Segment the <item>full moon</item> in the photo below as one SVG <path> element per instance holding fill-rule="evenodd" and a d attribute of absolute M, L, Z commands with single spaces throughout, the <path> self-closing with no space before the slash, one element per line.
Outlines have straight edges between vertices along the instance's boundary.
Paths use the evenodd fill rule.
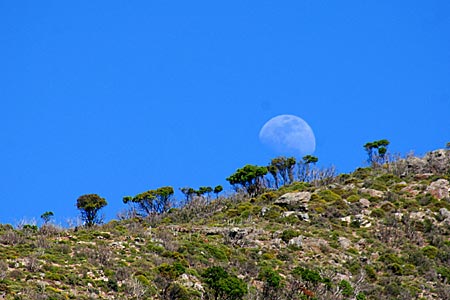
<path fill-rule="evenodd" d="M 280 155 L 286 155 L 301 156 L 314 153 L 316 144 L 314 134 L 310 126 L 302 118 L 292 115 L 279 115 L 266 122 L 259 132 L 259 138 L 262 143 L 275 152 Z"/>

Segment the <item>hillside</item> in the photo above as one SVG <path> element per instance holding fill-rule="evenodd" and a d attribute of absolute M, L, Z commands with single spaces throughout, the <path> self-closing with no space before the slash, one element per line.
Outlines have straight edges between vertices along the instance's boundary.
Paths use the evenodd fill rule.
<path fill-rule="evenodd" d="M 144 218 L 124 218 L 88 228 L 65 229 L 49 224 L 40 227 L 25 225 L 15 229 L 9 225 L 0 226 L 0 299 L 291 299 L 450 299 L 450 150 L 435 150 L 421 158 L 412 156 L 381 165 L 358 169 L 351 173 L 311 182 L 295 182 L 277 189 L 267 190 L 252 198 L 242 191 L 215 199 L 196 197 L 182 208 Z"/>

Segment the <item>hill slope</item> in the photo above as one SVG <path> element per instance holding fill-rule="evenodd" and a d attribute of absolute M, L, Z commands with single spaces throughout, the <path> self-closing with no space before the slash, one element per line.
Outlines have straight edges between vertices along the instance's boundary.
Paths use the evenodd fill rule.
<path fill-rule="evenodd" d="M 142 219 L 125 219 L 90 228 L 61 229 L 51 225 L 41 227 L 25 226 L 16 229 L 8 225 L 0 225 L 0 294 L 6 299 L 356 299 L 450 299 L 450 183 L 450 151 L 438 150 L 428 154 L 423 158 L 411 157 L 373 168 L 360 168 L 350 174 L 342 174 L 326 182 L 299 182 L 249 198 L 243 192 L 213 200 L 198 197 L 181 209 L 172 209 L 169 213 Z"/>

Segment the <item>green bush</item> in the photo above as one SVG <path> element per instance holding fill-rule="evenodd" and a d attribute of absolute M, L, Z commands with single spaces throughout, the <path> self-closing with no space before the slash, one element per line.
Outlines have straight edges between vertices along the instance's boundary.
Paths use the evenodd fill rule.
<path fill-rule="evenodd" d="M 339 284 L 339 286 L 342 290 L 341 289 L 341 294 L 347 297 L 351 297 L 353 294 L 354 290 L 350 283 L 349 282 L 345 280 L 341 280 Z"/>
<path fill-rule="evenodd" d="M 300 232 L 291 229 L 287 229 L 282 232 L 281 239 L 285 242 L 287 243 L 293 238 L 300 236 Z"/>
<path fill-rule="evenodd" d="M 244 295 L 247 294 L 247 285 L 243 280 L 238 278 L 234 275 L 232 275 L 225 271 L 222 267 L 215 266 L 206 269 L 202 275 L 206 284 L 208 285 L 215 299 L 227 299 L 234 300 L 243 299 Z"/>
<path fill-rule="evenodd" d="M 434 246 L 430 245 L 428 245 L 422 248 L 422 250 L 423 254 L 429 258 L 431 259 L 435 259 L 439 252 L 439 249 Z"/>
<path fill-rule="evenodd" d="M 292 274 L 296 277 L 302 279 L 302 281 L 305 281 L 314 284 L 318 284 L 318 283 L 323 281 L 323 280 L 319 273 L 315 271 L 305 268 L 299 267 L 297 267 L 293 269 Z"/>
<path fill-rule="evenodd" d="M 385 216 L 385 212 L 384 210 L 379 208 L 375 208 L 375 210 L 374 208 L 370 214 L 371 217 L 377 218 L 381 218 Z"/>
<path fill-rule="evenodd" d="M 348 202 L 353 203 L 358 202 L 361 198 L 360 196 L 353 194 L 354 195 L 350 195 L 347 199 Z"/>
<path fill-rule="evenodd" d="M 318 195 L 327 202 L 334 202 L 342 199 L 340 195 L 337 194 L 330 190 L 323 190 L 319 192 Z"/>

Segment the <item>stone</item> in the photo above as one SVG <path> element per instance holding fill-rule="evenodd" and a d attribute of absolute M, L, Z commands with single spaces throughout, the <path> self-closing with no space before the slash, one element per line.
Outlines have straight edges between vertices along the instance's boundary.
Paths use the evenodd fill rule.
<path fill-rule="evenodd" d="M 338 239 L 339 245 L 340 243 L 341 248 L 346 249 L 350 248 L 351 244 L 351 241 L 347 238 L 343 237 L 339 237 Z"/>
<path fill-rule="evenodd" d="M 299 218 L 300 220 L 309 221 L 309 216 L 307 212 L 301 213 L 303 212 L 291 211 L 287 211 L 282 213 L 282 217 L 284 218 L 292 216 L 295 216 Z"/>
<path fill-rule="evenodd" d="M 359 190 L 361 191 L 359 192 L 370 195 L 371 197 L 382 198 L 384 196 L 384 192 L 378 190 L 367 188 L 363 188 Z"/>
<path fill-rule="evenodd" d="M 368 199 L 362 198 L 359 201 L 359 202 L 362 206 L 364 208 L 369 208 L 371 204 L 371 203 Z"/>
<path fill-rule="evenodd" d="M 308 211 L 308 203 L 311 197 L 311 193 L 309 192 L 299 192 L 295 193 L 287 193 L 278 198 L 274 203 L 274 204 L 285 208 L 291 211 L 301 211 L 305 212 Z"/>
<path fill-rule="evenodd" d="M 303 237 L 301 236 L 300 236 L 290 239 L 288 244 L 291 245 L 298 246 L 296 247 L 301 247 L 303 242 Z"/>
<path fill-rule="evenodd" d="M 441 208 L 439 211 L 441 215 L 444 219 L 449 219 L 450 221 L 450 211 L 445 208 Z"/>
<path fill-rule="evenodd" d="M 450 185 L 448 180 L 444 179 L 437 179 L 439 180 L 433 182 L 428 186 L 426 191 L 436 198 L 440 200 L 444 199 L 449 197 Z"/>

